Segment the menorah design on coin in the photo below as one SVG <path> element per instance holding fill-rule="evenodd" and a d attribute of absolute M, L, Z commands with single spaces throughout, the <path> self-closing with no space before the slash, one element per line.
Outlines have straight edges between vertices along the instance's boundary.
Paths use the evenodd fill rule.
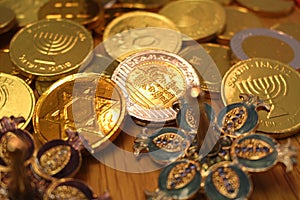
<path fill-rule="evenodd" d="M 77 36 L 60 34 L 58 33 L 51 33 L 42 31 L 38 33 L 34 34 L 34 43 L 36 47 L 39 52 L 45 55 L 51 55 L 51 56 L 65 53 L 72 49 L 77 42 L 78 38 Z"/>
<path fill-rule="evenodd" d="M 265 77 L 254 79 L 249 79 L 236 82 L 236 85 L 241 93 L 245 93 L 252 94 L 258 96 L 263 100 L 268 102 L 269 103 L 271 107 L 270 112 L 269 112 L 267 117 L 268 119 L 288 114 L 284 109 L 279 106 L 276 102 L 278 102 L 278 98 L 283 97 L 281 96 L 286 96 L 287 92 L 287 84 L 285 78 L 280 74 L 276 75 Z"/>

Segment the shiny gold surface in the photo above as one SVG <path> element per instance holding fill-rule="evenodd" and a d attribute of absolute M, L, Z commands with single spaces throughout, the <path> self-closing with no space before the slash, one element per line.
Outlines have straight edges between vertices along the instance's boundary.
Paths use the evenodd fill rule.
<path fill-rule="evenodd" d="M 218 35 L 223 31 L 225 24 L 226 16 L 224 8 L 218 3 L 210 0 L 183 0 L 179 1 L 175 1 L 171 2 L 163 7 L 159 12 L 161 14 L 171 19 L 176 25 L 180 31 L 188 37 L 182 38 L 187 41 L 192 40 L 205 40 L 210 39 L 214 36 Z"/>
<path fill-rule="evenodd" d="M 224 32 L 217 36 L 217 42 L 222 44 L 229 45 L 230 40 L 233 36 L 236 33 L 242 30 L 249 28 L 258 28 L 263 27 L 263 25 L 259 17 L 257 17 L 254 13 L 250 12 L 246 9 L 241 7 L 235 7 L 231 6 L 233 7 L 224 7 L 226 12 L 226 26 Z"/>
<path fill-rule="evenodd" d="M 245 53 L 249 58 L 260 57 L 266 58 L 273 59 L 286 63 L 290 63 L 295 57 L 295 55 L 294 50 L 290 47 L 291 46 L 283 41 L 283 40 L 268 36 L 253 35 L 243 40 L 242 44 L 242 48 Z M 273 51 L 269 49 L 274 49 Z"/>
<path fill-rule="evenodd" d="M 210 43 L 203 43 L 202 46 L 211 57 L 215 63 L 217 67 L 221 77 L 222 78 L 231 66 L 230 51 L 228 47 L 227 46 Z M 205 78 L 207 79 L 204 82 L 206 86 L 206 87 L 201 88 L 206 91 L 208 90 L 212 92 L 220 92 L 221 90 L 221 80 L 222 79 L 216 78 L 216 77 L 215 73 L 211 72 L 210 79 Z M 206 70 L 209 71 L 209 69 Z"/>
<path fill-rule="evenodd" d="M 67 137 L 64 131 L 68 128 L 75 129 L 88 140 L 89 144 L 94 151 L 97 151 L 101 145 L 109 140 L 114 140 L 118 134 L 125 115 L 125 101 L 121 91 L 110 79 L 106 79 L 98 74 L 88 73 L 81 73 L 68 76 L 56 82 L 42 94 L 37 103 L 34 115 L 33 125 L 35 133 L 42 143 L 55 139 L 66 139 Z"/>
<path fill-rule="evenodd" d="M 116 18 L 109 24 L 106 27 L 103 35 L 103 39 L 104 41 L 110 37 L 127 30 L 138 28 L 150 27 L 154 27 L 165 28 L 173 30 L 177 30 L 176 26 L 172 21 L 165 17 L 161 15 L 155 13 L 143 11 L 132 11 L 134 12 L 129 12 L 122 15 Z"/>
<path fill-rule="evenodd" d="M 158 49 L 176 53 L 179 51 L 182 45 L 181 35 L 179 32 L 168 29 L 155 27 L 143 27 L 145 28 L 140 28 L 127 30 L 121 33 L 119 33 L 107 39 L 104 43 L 105 49 L 111 57 L 116 59 L 120 62 L 130 55 L 144 50 L 151 49 Z"/>
<path fill-rule="evenodd" d="M 53 182 L 51 184 L 44 193 L 43 200 L 60 200 L 64 199 L 65 200 L 69 199 L 76 200 L 88 200 L 87 196 L 85 195 L 82 187 L 79 186 L 85 183 L 78 180 L 76 180 L 79 184 L 68 184 L 68 182 L 72 181 L 76 181 L 72 178 L 63 178 L 65 179 L 60 179 Z M 78 187 L 73 186 L 75 185 L 78 185 Z"/>
<path fill-rule="evenodd" d="M 300 103 L 299 99 L 300 97 L 299 88 L 300 74 L 291 67 L 278 61 L 264 58 L 255 58 L 251 59 L 245 60 L 234 65 L 225 75 L 222 81 L 222 86 L 221 90 L 223 103 L 227 105 L 235 102 L 239 102 L 239 93 L 246 93 L 258 96 L 271 106 L 270 112 L 262 111 L 259 112 L 259 121 L 258 130 L 272 135 L 277 138 L 281 138 L 295 134 L 300 130 Z"/>
<path fill-rule="evenodd" d="M 232 4 L 233 0 L 213 0 L 223 5 L 228 5 Z"/>
<path fill-rule="evenodd" d="M 248 9 L 253 11 L 264 16 L 277 17 L 283 16 L 288 14 L 292 11 L 294 6 L 294 2 L 293 1 L 277 0 L 236 0 L 237 3 L 244 7 L 248 8 Z"/>
<path fill-rule="evenodd" d="M 37 15 L 38 11 L 42 5 L 48 1 L 49 0 L 34 0 L 36 1 L 28 0 L 1 0 L 0 2 L 0 6 L 3 6 L 9 8 L 15 12 L 18 24 L 18 25 L 22 27 L 34 22 L 38 20 L 38 16 Z"/>
<path fill-rule="evenodd" d="M 37 91 L 38 95 L 42 95 L 42 93 L 46 91 L 54 82 L 52 81 L 40 81 L 36 80 L 35 83 L 35 90 Z"/>
<path fill-rule="evenodd" d="M 0 73 L 0 116 L 1 118 L 5 116 L 9 117 L 13 115 L 15 117 L 21 117 L 21 116 L 25 118 L 26 122 L 19 124 L 18 128 L 26 128 L 32 117 L 35 105 L 35 98 L 32 89 L 21 79 L 15 76 L 3 73 Z"/>
<path fill-rule="evenodd" d="M 296 22 L 294 23 L 280 23 L 276 24 L 270 28 L 272 28 L 272 29 L 281 31 L 291 36 L 300 42 L 300 23 L 296 23 Z"/>
<path fill-rule="evenodd" d="M 10 9 L 6 7 L 2 6 L 0 6 L 0 14 L 1 12 L 0 19 L 0 34 L 1 34 L 8 31 L 13 28 L 16 24 L 16 17 L 14 12 Z"/>
<path fill-rule="evenodd" d="M 144 9 L 153 9 L 158 8 L 169 2 L 171 0 L 159 0 L 161 1 L 155 0 L 119 0 L 120 3 L 122 3 L 122 6 L 127 7 L 139 8 Z"/>
<path fill-rule="evenodd" d="M 5 74 L 10 74 L 16 76 L 17 76 L 22 79 L 29 85 L 32 83 L 33 78 L 34 77 L 29 75 L 28 77 L 21 74 L 20 71 L 12 62 L 9 55 L 9 49 L 2 49 L 4 50 L 0 50 L 0 72 L 7 73 Z"/>
<path fill-rule="evenodd" d="M 104 10 L 100 2 L 99 1 L 89 0 L 75 0 L 71 1 L 67 0 L 51 0 L 46 3 L 39 9 L 38 16 L 39 19 L 65 19 L 72 20 L 79 23 L 83 25 L 90 25 L 100 20 L 104 17 Z"/>
<path fill-rule="evenodd" d="M 183 96 L 187 88 L 199 85 L 199 79 L 193 67 L 186 61 L 175 54 L 159 50 L 146 50 L 132 55 L 128 57 L 122 62 L 120 64 L 114 72 L 112 78 L 122 89 L 127 99 L 127 109 L 129 114 L 139 120 L 158 123 L 171 121 L 175 119 L 177 112 L 172 109 L 173 104 L 179 97 Z"/>
<path fill-rule="evenodd" d="M 10 56 L 14 64 L 23 72 L 27 74 L 31 74 L 37 76 L 37 79 L 46 80 L 57 80 L 59 77 L 78 69 L 85 60 L 89 59 L 93 46 L 93 41 L 90 33 L 82 26 L 75 22 L 69 20 L 65 20 L 41 20 L 23 28 L 14 36 L 10 44 Z"/>

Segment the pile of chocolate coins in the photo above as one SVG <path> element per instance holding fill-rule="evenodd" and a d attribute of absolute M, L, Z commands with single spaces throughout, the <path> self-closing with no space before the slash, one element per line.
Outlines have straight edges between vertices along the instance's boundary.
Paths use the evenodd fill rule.
<path fill-rule="evenodd" d="M 276 139 L 294 139 L 300 131 L 300 84 L 300 5 L 299 0 L 144 0 L 0 0 L 0 183 L 0 199 L 116 199 L 113 194 L 97 195 L 78 173 L 90 173 L 80 171 L 82 165 L 89 165 L 83 161 L 103 152 L 113 145 L 124 148 L 137 163 L 146 159 L 160 170 L 158 180 L 154 180 L 146 186 L 140 185 L 140 193 L 127 198 L 140 200 L 142 197 L 155 200 L 204 198 L 213 199 L 249 199 L 253 190 L 250 174 L 257 172 L 265 172 L 280 162 L 285 164 L 287 171 L 291 171 L 298 151 L 289 143 L 284 144 Z M 110 190 L 119 187 L 96 180 L 96 190 Z M 156 192 L 149 192 L 148 186 L 158 185 Z M 296 199 L 300 199 L 299 194 L 291 194 Z M 122 198 L 129 196 L 121 191 Z M 104 176 L 106 172 L 96 172 Z"/>

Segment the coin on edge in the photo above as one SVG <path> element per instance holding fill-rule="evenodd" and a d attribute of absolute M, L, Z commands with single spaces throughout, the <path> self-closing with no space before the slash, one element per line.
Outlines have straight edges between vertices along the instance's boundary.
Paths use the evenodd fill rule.
<path fill-rule="evenodd" d="M 13 38 L 10 44 L 10 56 L 13 63 L 25 74 L 31 74 L 37 77 L 38 80 L 52 81 L 58 79 L 67 74 L 78 70 L 82 63 L 91 58 L 91 55 L 93 47 L 93 40 L 91 35 L 84 27 L 77 23 L 69 20 L 62 19 L 60 20 L 41 20 L 27 26 L 20 30 Z"/>
<path fill-rule="evenodd" d="M 12 116 L 17 117 L 24 117 L 26 121 L 25 123 L 21 123 L 18 127 L 22 129 L 26 127 L 30 121 L 33 115 L 34 111 L 35 103 L 35 99 L 34 94 L 31 88 L 21 79 L 15 76 L 3 73 L 0 73 L 0 118 L 4 117 L 4 116 L 8 117 Z"/>
<path fill-rule="evenodd" d="M 228 7 L 229 6 L 225 7 L 224 6 L 226 13 L 226 26 L 224 32 L 217 36 L 217 42 L 221 44 L 228 45 L 229 45 L 230 41 L 230 40 L 234 35 L 236 33 L 242 30 L 250 28 L 258 28 L 263 27 L 263 25 L 259 17 L 257 17 L 254 13 L 250 12 L 246 9 L 241 7 L 232 6 Z"/>
<path fill-rule="evenodd" d="M 67 137 L 65 130 L 69 128 L 75 130 L 87 140 L 93 151 L 97 151 L 101 149 L 108 140 L 114 140 L 120 132 L 120 126 L 122 125 L 125 114 L 125 100 L 122 92 L 113 81 L 98 74 L 94 73 L 79 73 L 65 77 L 59 80 L 53 84 L 40 96 L 35 109 L 33 121 L 33 125 L 35 133 L 42 144 L 54 139 L 66 139 Z"/>
<path fill-rule="evenodd" d="M 238 102 L 240 101 L 239 96 L 241 93 L 252 94 L 263 100 L 271 106 L 270 112 L 262 111 L 259 112 L 259 123 L 257 131 L 260 131 L 271 135 L 276 138 L 281 138 L 293 135 L 300 131 L 300 88 L 299 84 L 300 80 L 300 73 L 295 70 L 286 64 L 275 60 L 264 58 L 253 58 L 238 62 L 226 73 L 222 81 L 221 96 L 225 105 Z"/>
<path fill-rule="evenodd" d="M 268 58 L 277 60 L 287 64 L 297 69 L 300 67 L 300 42 L 288 35 L 282 32 L 265 28 L 251 28 L 240 31 L 234 35 L 230 41 L 230 47 L 232 51 L 233 55 L 233 60 L 244 60 L 249 58 L 260 57 Z"/>
<path fill-rule="evenodd" d="M 226 14 L 224 8 L 218 3 L 214 1 L 208 0 L 183 0 L 179 1 L 174 1 L 167 4 L 159 11 L 160 14 L 165 16 L 172 20 L 176 25 L 181 32 L 186 35 L 183 39 L 184 41 L 197 40 L 206 41 L 211 39 L 222 32 L 225 26 Z"/>
<path fill-rule="evenodd" d="M 126 100 L 127 112 L 136 119 L 141 121 L 157 123 L 167 123 L 176 119 L 177 112 L 172 107 L 174 102 L 184 95 L 186 90 L 194 86 L 199 86 L 199 78 L 193 67 L 185 60 L 176 54 L 160 50 L 146 50 L 132 55 L 128 57 L 118 65 L 112 76 L 112 80 L 116 82 L 122 90 Z"/>

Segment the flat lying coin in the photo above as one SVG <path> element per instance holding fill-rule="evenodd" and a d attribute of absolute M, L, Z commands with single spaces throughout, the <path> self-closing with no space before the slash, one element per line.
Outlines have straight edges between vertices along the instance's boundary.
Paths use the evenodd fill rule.
<path fill-rule="evenodd" d="M 221 90 L 222 94 L 222 99 L 225 105 L 233 103 L 239 102 L 239 96 L 241 93 L 252 94 L 259 97 L 271 106 L 270 112 L 259 112 L 259 120 L 258 131 L 264 132 L 270 134 L 274 137 L 281 138 L 295 134 L 300 131 L 300 88 L 299 84 L 300 78 L 300 73 L 295 70 L 291 67 L 278 61 L 264 58 L 254 58 L 242 61 L 234 65 L 225 75 L 222 82 L 222 86 Z"/>
<path fill-rule="evenodd" d="M 189 46 L 185 48 L 179 52 L 179 56 L 183 57 L 185 59 L 191 64 L 192 64 L 199 76 L 200 80 L 200 88 L 207 92 L 214 93 L 220 92 L 222 78 L 225 73 L 231 65 L 227 59 L 229 59 L 228 52 L 229 48 L 219 45 L 206 43 L 202 44 L 203 48 L 199 45 L 195 45 Z"/>
<path fill-rule="evenodd" d="M 153 0 L 120 0 L 118 1 L 123 4 L 121 5 L 125 7 L 130 7 L 144 9 L 153 9 L 158 8 L 169 2 L 169 0 L 159 0 L 161 1 Z"/>
<path fill-rule="evenodd" d="M 103 20 L 104 16 L 104 10 L 100 2 L 99 1 L 89 0 L 77 0 L 73 1 L 65 0 L 51 0 L 46 3 L 39 9 L 38 16 L 39 19 L 67 19 L 72 20 L 88 27 L 100 20 Z"/>
<path fill-rule="evenodd" d="M 103 38 L 104 41 L 113 36 L 124 31 L 132 29 L 148 27 L 156 27 L 169 29 L 174 30 L 178 30 L 173 22 L 166 17 L 155 13 L 142 11 L 134 11 L 132 12 L 126 13 L 116 18 L 108 24 L 104 31 Z"/>
<path fill-rule="evenodd" d="M 252 28 L 258 28 L 263 27 L 263 25 L 260 20 L 260 18 L 256 16 L 256 15 L 244 8 L 240 7 L 225 7 L 226 15 L 226 26 L 224 32 L 217 36 L 217 42 L 222 44 L 229 45 L 230 39 L 238 32 L 245 29 Z"/>
<path fill-rule="evenodd" d="M 13 28 L 16 24 L 16 17 L 14 12 L 10 9 L 6 7 L 0 6 L 0 14 L 1 12 L 0 19 L 0 34 L 4 33 L 8 31 Z"/>
<path fill-rule="evenodd" d="M 291 36 L 300 42 L 300 23 L 297 23 L 288 22 L 284 23 L 280 23 L 276 24 L 270 28 L 278 31 L 281 31 Z"/>
<path fill-rule="evenodd" d="M 199 86 L 199 79 L 193 67 L 185 60 L 175 54 L 159 50 L 146 50 L 132 55 L 128 57 L 118 65 L 111 78 L 120 86 L 125 96 L 127 104 L 127 110 L 130 115 L 138 120 L 159 123 L 163 123 L 175 120 L 177 112 L 172 107 L 173 103 L 185 94 L 188 87 Z"/>
<path fill-rule="evenodd" d="M 128 56 L 139 51 L 149 49 L 158 49 L 176 53 L 180 50 L 182 44 L 181 35 L 179 32 L 168 29 L 161 28 L 155 27 L 148 27 L 144 28 L 139 28 L 127 30 L 123 32 L 117 34 L 109 38 L 104 42 L 104 46 L 106 51 L 111 57 L 120 61 L 124 60 Z"/>
<path fill-rule="evenodd" d="M 21 79 L 15 76 L 3 73 L 0 73 L 0 118 L 5 117 L 3 116 L 9 117 L 13 115 L 15 117 L 24 117 L 27 122 L 19 124 L 19 128 L 26 128 L 32 117 L 34 111 L 35 103 L 35 98 L 32 89 Z"/>
<path fill-rule="evenodd" d="M 244 60 L 249 58 L 260 57 L 274 59 L 288 64 L 296 69 L 300 68 L 300 42 L 288 35 L 282 32 L 269 29 L 265 28 L 251 28 L 240 31 L 234 35 L 230 41 L 230 46 L 233 53 L 234 59 L 240 60 Z"/>
<path fill-rule="evenodd" d="M 294 2 L 291 1 L 277 0 L 237 0 L 237 3 L 244 7 L 245 7 L 250 10 L 264 16 L 276 17 L 283 16 L 289 14 L 292 10 L 294 6 Z"/>
<path fill-rule="evenodd" d="M 55 80 L 67 74 L 77 70 L 84 61 L 90 58 L 93 46 L 93 40 L 91 35 L 84 27 L 77 23 L 69 20 L 65 20 L 41 20 L 23 28 L 14 36 L 10 44 L 10 56 L 13 63 L 25 74 L 31 74 L 37 76 L 37 79 L 50 81 Z"/>
<path fill-rule="evenodd" d="M 179 1 L 175 1 L 171 2 L 163 7 L 159 12 L 161 14 L 167 17 L 173 21 L 181 32 L 187 36 L 183 38 L 185 41 L 194 40 L 208 40 L 222 32 L 225 26 L 226 16 L 224 8 L 218 3 L 210 0 L 183 0 Z"/>
<path fill-rule="evenodd" d="M 34 1 L 30 0 L 21 0 L 23 1 L 17 0 L 1 0 L 0 3 L 0 5 L 11 9 L 12 10 L 13 10 L 16 15 L 17 22 L 20 27 L 22 27 L 34 22 L 38 20 L 38 16 L 37 14 L 39 9 L 42 5 L 48 1 L 49 0 L 38 0 Z"/>
<path fill-rule="evenodd" d="M 37 135 L 39 140 L 43 143 L 55 139 L 66 139 L 67 137 L 65 130 L 69 128 L 74 129 L 88 141 L 93 151 L 97 151 L 101 149 L 105 143 L 116 138 L 120 131 L 120 126 L 122 123 L 125 116 L 125 101 L 121 90 L 109 79 L 103 77 L 98 74 L 90 73 L 80 73 L 71 75 L 59 80 L 52 85 L 42 94 L 37 103 L 34 115 L 33 122 L 34 130 Z"/>
<path fill-rule="evenodd" d="M 4 50 L 0 50 L 0 64 L 1 62 L 0 68 L 0 72 L 1 72 L 17 76 L 22 79 L 29 85 L 32 83 L 33 77 L 34 76 L 31 76 L 27 77 L 21 74 L 19 70 L 11 61 L 9 54 L 9 49 L 2 49 Z"/>

